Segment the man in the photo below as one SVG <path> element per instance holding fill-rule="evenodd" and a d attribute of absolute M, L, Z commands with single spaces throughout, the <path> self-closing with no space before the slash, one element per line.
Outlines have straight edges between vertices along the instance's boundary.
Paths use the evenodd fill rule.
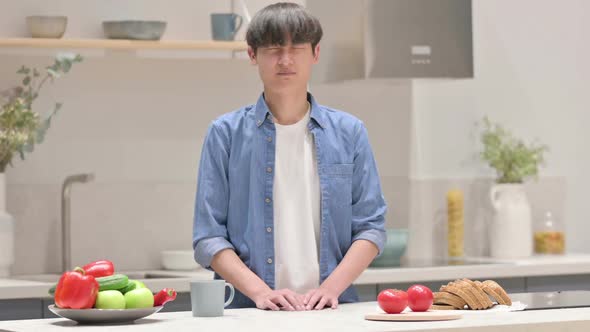
<path fill-rule="evenodd" d="M 300 6 L 292 3 L 278 3 L 266 7 L 254 16 L 247 32 L 248 52 L 251 63 L 257 66 L 265 89 L 257 103 L 220 117 L 209 126 L 200 161 L 194 220 L 193 243 L 196 261 L 204 267 L 213 269 L 217 278 L 223 278 L 238 289 L 231 308 L 254 307 L 275 310 L 306 310 L 338 307 L 338 303 L 358 301 L 356 292 L 350 285 L 380 252 L 385 242 L 384 217 L 386 210 L 375 163 L 364 124 L 352 116 L 318 104 L 307 90 L 312 66 L 318 62 L 322 32 L 319 21 Z"/>

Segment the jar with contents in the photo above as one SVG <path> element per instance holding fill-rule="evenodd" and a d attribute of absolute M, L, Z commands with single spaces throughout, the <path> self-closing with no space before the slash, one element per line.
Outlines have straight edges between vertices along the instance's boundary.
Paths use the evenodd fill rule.
<path fill-rule="evenodd" d="M 565 250 L 565 234 L 563 230 L 563 226 L 557 222 L 550 210 L 544 213 L 542 218 L 536 225 L 534 233 L 534 245 L 535 253 L 542 254 L 563 254 Z"/>

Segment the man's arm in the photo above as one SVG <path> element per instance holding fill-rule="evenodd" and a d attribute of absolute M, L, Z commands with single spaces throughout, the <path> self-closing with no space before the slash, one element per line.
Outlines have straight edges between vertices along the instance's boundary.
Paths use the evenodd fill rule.
<path fill-rule="evenodd" d="M 314 309 L 322 309 L 327 305 L 334 309 L 337 308 L 339 295 L 366 269 L 378 253 L 378 249 L 374 243 L 366 240 L 359 240 L 354 242 L 338 266 L 322 284 L 318 289 L 309 292 L 305 295 L 304 302 L 307 310 Z"/>
<path fill-rule="evenodd" d="M 222 278 L 232 284 L 244 294 L 256 303 L 257 308 L 262 309 L 280 310 L 279 304 L 285 310 L 304 310 L 303 300 L 301 296 L 289 290 L 280 290 L 274 291 L 262 280 L 246 266 L 233 250 L 226 249 L 215 255 L 212 261 L 211 266 Z"/>

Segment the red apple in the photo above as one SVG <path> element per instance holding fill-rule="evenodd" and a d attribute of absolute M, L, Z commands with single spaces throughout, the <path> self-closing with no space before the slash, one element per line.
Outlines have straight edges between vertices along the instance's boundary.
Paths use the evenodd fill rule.
<path fill-rule="evenodd" d="M 395 314 L 400 313 L 407 307 L 408 303 L 408 295 L 405 291 L 394 289 L 387 289 L 380 292 L 377 299 L 379 305 L 382 310 L 389 314 Z"/>
<path fill-rule="evenodd" d="M 431 290 L 427 287 L 423 285 L 414 285 L 409 288 L 407 292 L 408 296 L 408 300 L 409 306 L 412 311 L 419 312 L 427 311 L 433 303 L 433 294 Z"/>

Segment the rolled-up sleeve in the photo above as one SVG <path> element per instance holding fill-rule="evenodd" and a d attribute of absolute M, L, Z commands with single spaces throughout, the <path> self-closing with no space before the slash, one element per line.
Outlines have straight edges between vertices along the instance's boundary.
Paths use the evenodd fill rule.
<path fill-rule="evenodd" d="M 214 255 L 223 249 L 234 248 L 228 238 L 227 223 L 229 196 L 228 165 L 229 160 L 230 138 L 214 121 L 209 127 L 203 146 L 199 166 L 193 225 L 193 241 L 194 257 L 197 263 L 204 267 L 209 269 Z"/>
<path fill-rule="evenodd" d="M 376 163 L 369 142 L 367 130 L 363 124 L 360 122 L 356 134 L 355 145 L 352 196 L 352 223 L 353 241 L 360 240 L 367 240 L 375 244 L 381 254 L 386 240 L 385 225 L 385 216 L 387 209 L 384 197 L 382 191 Z"/>

